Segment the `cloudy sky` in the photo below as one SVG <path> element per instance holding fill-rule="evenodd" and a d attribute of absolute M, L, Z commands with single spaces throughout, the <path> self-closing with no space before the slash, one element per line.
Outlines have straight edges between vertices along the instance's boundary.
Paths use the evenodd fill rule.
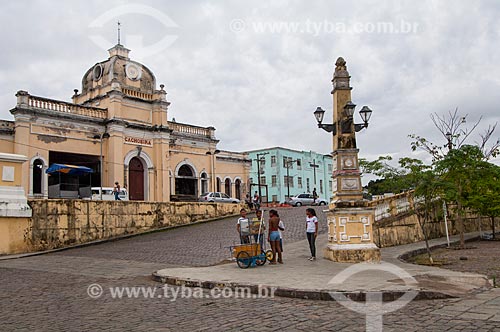
<path fill-rule="evenodd" d="M 328 112 L 326 117 L 331 119 L 332 100 L 330 92 L 335 60 L 339 55 L 346 59 L 351 78 L 353 102 L 359 106 L 367 105 L 374 111 L 369 128 L 357 135 L 361 156 L 370 159 L 389 154 L 397 158 L 411 154 L 409 134 L 416 133 L 443 143 L 428 116 L 434 112 L 443 114 L 458 107 L 460 113 L 468 115 L 469 124 L 483 116 L 478 133 L 500 120 L 500 3 L 496 1 L 297 1 L 139 1 L 2 1 L 0 16 L 2 50 L 0 54 L 0 119 L 12 119 L 9 110 L 16 105 L 15 92 L 22 89 L 36 95 L 69 101 L 74 88 L 81 89 L 81 77 L 92 65 L 107 58 L 107 49 L 116 44 L 116 20 L 122 21 L 122 44 L 131 49 L 131 58 L 140 61 L 154 71 L 158 84 L 164 83 L 171 103 L 168 117 L 177 121 L 204 126 L 216 126 L 221 149 L 240 151 L 276 146 L 327 153 L 331 151 L 331 136 L 317 128 L 312 112 L 320 105 Z M 500 135 L 500 127 L 495 134 L 495 141 Z"/>

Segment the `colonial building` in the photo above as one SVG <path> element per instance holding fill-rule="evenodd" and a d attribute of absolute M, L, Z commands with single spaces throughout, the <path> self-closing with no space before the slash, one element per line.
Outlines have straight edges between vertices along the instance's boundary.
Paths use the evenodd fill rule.
<path fill-rule="evenodd" d="M 280 147 L 274 147 L 258 150 L 248 151 L 248 155 L 252 160 L 252 168 L 250 174 L 251 191 L 254 192 L 258 190 L 259 180 L 260 175 L 260 181 L 262 197 L 262 202 L 284 202 L 289 193 L 292 196 L 302 193 L 311 193 L 316 188 L 318 195 L 323 198 L 330 199 L 333 187 L 331 174 L 333 169 L 333 163 L 331 155 L 325 155 L 310 151 L 301 151 Z M 260 161 L 260 169 L 257 163 L 258 158 Z"/>
<path fill-rule="evenodd" d="M 193 198 L 206 191 L 223 191 L 232 196 L 241 197 L 247 192 L 247 184 L 251 163 L 246 154 L 219 150 L 214 127 L 202 127 L 166 120 L 169 104 L 164 86 L 160 84 L 158 89 L 156 79 L 152 71 L 142 64 L 130 59 L 128 49 L 118 44 L 109 50 L 109 58 L 92 66 L 83 76 L 81 92 L 75 89 L 72 102 L 68 102 L 30 95 L 27 91 L 17 91 L 17 105 L 10 111 L 15 121 L 0 121 L 0 152 L 28 155 L 28 162 L 24 164 L 22 184 L 30 197 L 51 197 L 58 194 L 71 192 L 78 197 L 81 187 L 112 186 L 116 180 L 128 189 L 131 200 L 164 201 Z M 78 179 L 61 174 L 50 176 L 44 171 L 54 163 L 68 164 L 89 167 L 95 171 L 91 174 L 79 176 Z"/>

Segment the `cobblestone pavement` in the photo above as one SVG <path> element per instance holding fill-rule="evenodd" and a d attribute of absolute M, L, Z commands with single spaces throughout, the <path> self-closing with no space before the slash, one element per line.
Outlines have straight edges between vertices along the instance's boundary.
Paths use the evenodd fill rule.
<path fill-rule="evenodd" d="M 236 228 L 237 217 L 232 217 L 213 222 L 203 223 L 156 233 L 88 247 L 60 252 L 56 255 L 74 256 L 154 262 L 172 265 L 191 266 L 203 266 L 216 264 L 230 257 L 229 246 L 237 244 L 239 240 Z M 287 242 L 293 242 L 305 239 L 305 207 L 297 208 L 278 208 L 280 216 L 285 223 L 284 240 L 285 251 Z M 322 212 L 323 207 L 314 207 L 317 212 L 320 225 L 320 233 L 327 232 L 326 214 Z M 265 212 L 266 221 L 269 215 Z"/>
<path fill-rule="evenodd" d="M 201 246 L 197 242 L 205 239 L 207 232 L 219 238 L 226 225 L 231 227 L 226 236 L 233 236 L 234 219 L 210 223 L 57 253 L 12 260 L 0 261 L 0 306 L 1 310 L 0 331 L 275 331 L 365 331 L 365 315 L 348 310 L 336 302 L 316 301 L 282 298 L 245 299 L 239 298 L 212 298 L 207 290 L 201 290 L 202 298 L 179 298 L 175 300 L 155 295 L 145 299 L 143 292 L 129 298 L 113 298 L 109 287 L 149 287 L 163 295 L 163 285 L 152 281 L 150 277 L 151 272 L 168 264 L 187 264 L 178 258 L 190 258 Z M 425 301 L 414 301 L 397 311 L 383 316 L 383 331 L 500 331 L 500 319 L 497 314 L 500 303 L 500 291 L 496 289 L 461 299 Z M 280 212 L 287 222 L 288 241 L 302 238 L 303 208 Z M 90 284 L 99 284 L 104 293 L 98 298 L 91 298 L 88 293 Z M 208 246 L 208 253 L 218 253 L 218 246 Z M 189 260 L 189 264 L 204 263 L 197 258 Z M 169 286 L 171 291 L 183 291 L 182 288 Z"/>

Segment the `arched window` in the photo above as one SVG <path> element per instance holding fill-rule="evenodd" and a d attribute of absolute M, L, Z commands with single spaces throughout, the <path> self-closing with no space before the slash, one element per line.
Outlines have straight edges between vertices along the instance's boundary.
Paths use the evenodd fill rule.
<path fill-rule="evenodd" d="M 231 197 L 231 179 L 227 178 L 226 180 L 225 178 L 225 193 L 229 196 Z"/>
<path fill-rule="evenodd" d="M 192 169 L 187 165 L 184 165 L 180 167 L 178 173 L 179 176 L 194 177 Z"/>
<path fill-rule="evenodd" d="M 216 191 L 219 192 L 221 191 L 221 179 L 218 177 L 217 176 L 216 183 Z"/>
<path fill-rule="evenodd" d="M 177 195 L 196 196 L 198 189 L 198 182 L 194 171 L 192 167 L 186 164 L 184 164 L 179 168 L 177 176 L 175 182 L 175 194 Z"/>
<path fill-rule="evenodd" d="M 208 180 L 207 175 L 206 173 L 202 173 L 201 176 L 201 190 L 202 194 L 209 192 L 208 191 Z"/>
<path fill-rule="evenodd" d="M 241 181 L 240 179 L 236 179 L 235 182 L 235 195 L 237 199 L 241 199 Z"/>
<path fill-rule="evenodd" d="M 43 187 L 42 183 L 43 179 L 43 169 L 44 165 L 42 160 L 38 159 L 36 159 L 33 163 L 33 195 L 42 195 L 43 193 Z"/>

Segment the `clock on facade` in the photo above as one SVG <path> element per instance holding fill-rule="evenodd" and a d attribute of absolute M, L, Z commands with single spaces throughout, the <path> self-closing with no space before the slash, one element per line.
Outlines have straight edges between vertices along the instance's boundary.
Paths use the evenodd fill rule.
<path fill-rule="evenodd" d="M 126 76 L 130 79 L 135 81 L 140 79 L 142 75 L 142 71 L 140 67 L 132 63 L 128 63 L 125 68 Z"/>

